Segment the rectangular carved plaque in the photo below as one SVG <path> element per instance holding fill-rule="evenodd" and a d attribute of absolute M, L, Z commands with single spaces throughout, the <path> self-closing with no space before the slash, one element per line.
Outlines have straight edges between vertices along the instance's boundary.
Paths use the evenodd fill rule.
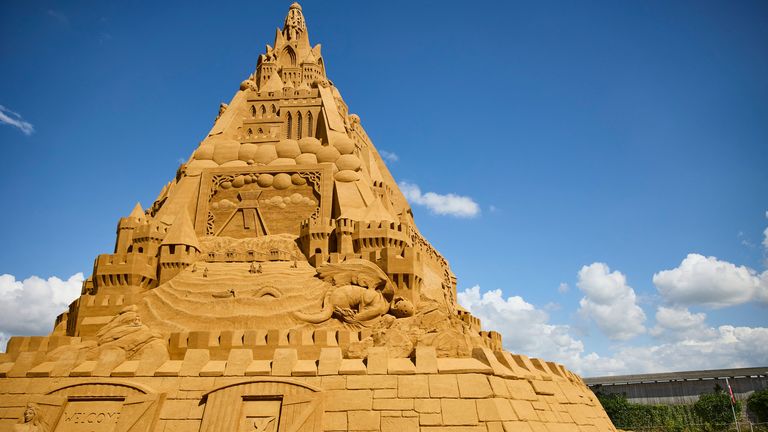
<path fill-rule="evenodd" d="M 281 400 L 263 400 L 257 399 L 253 400 L 245 399 L 242 406 L 239 432 L 278 432 L 278 428 L 280 417 Z"/>
<path fill-rule="evenodd" d="M 123 401 L 119 400 L 69 400 L 67 404 L 54 432 L 110 432 L 114 430 L 119 418 L 120 413 L 123 406 Z"/>

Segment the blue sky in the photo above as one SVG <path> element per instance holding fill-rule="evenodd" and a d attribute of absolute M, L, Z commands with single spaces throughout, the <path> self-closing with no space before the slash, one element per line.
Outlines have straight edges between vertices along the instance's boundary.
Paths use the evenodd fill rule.
<path fill-rule="evenodd" d="M 411 194 L 418 227 L 452 264 L 466 307 L 503 332 L 509 349 L 560 361 L 586 375 L 768 364 L 768 276 L 766 272 L 768 189 L 768 9 L 766 2 L 333 2 L 303 1 L 311 43 L 321 43 L 329 75 L 378 148 L 397 156 L 387 163 L 396 179 L 419 188 L 422 197 Z M 290 2 L 188 2 L 136 3 L 31 1 L 0 4 L 0 192 L 7 202 L 0 216 L 0 292 L 7 319 L 0 319 L 0 339 L 21 332 L 48 332 L 51 319 L 70 299 L 53 291 L 77 292 L 78 273 L 89 275 L 95 255 L 112 251 L 117 218 L 127 215 L 137 200 L 147 207 L 207 133 L 222 101 L 229 101 L 284 18 Z M 436 203 L 460 196 L 480 209 L 470 217 L 436 213 L 423 203 L 429 191 Z M 35 317 L 19 320 L 12 312 L 22 305 Z M 54 304 L 41 302 L 29 293 L 48 293 Z"/>

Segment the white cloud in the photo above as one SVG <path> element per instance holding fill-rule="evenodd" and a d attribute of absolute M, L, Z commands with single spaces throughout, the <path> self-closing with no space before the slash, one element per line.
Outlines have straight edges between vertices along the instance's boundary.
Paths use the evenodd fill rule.
<path fill-rule="evenodd" d="M 551 324 L 547 313 L 527 302 L 520 296 L 504 297 L 500 290 L 481 292 L 479 285 L 458 292 L 458 299 L 461 305 L 482 321 L 484 329 L 498 331 L 502 334 L 504 346 L 508 351 L 562 363 L 568 368 L 584 376 L 594 376 L 671 371 L 755 366 L 768 363 L 768 328 L 759 327 L 755 328 L 725 325 L 717 328 L 708 327 L 704 322 L 706 314 L 693 314 L 686 310 L 669 309 L 657 314 L 657 328 L 664 332 L 673 333 L 663 343 L 646 345 L 619 345 L 612 348 L 608 356 L 586 351 L 584 342 L 572 335 L 570 326 Z"/>
<path fill-rule="evenodd" d="M 501 290 L 486 291 L 481 293 L 480 287 L 476 285 L 457 293 L 458 301 L 463 307 L 482 320 L 482 324 L 485 329 L 496 330 L 502 334 L 505 348 L 511 352 L 521 353 L 535 357 L 571 363 L 574 358 L 578 358 L 584 350 L 584 344 L 570 335 L 570 327 L 566 325 L 555 325 L 549 323 L 549 316 L 544 310 L 538 309 L 519 296 L 503 297 Z"/>
<path fill-rule="evenodd" d="M 568 292 L 570 288 L 568 284 L 564 282 L 561 282 L 558 287 L 558 292 L 562 294 L 563 294 Z"/>
<path fill-rule="evenodd" d="M 17 128 L 26 135 L 30 135 L 34 132 L 34 128 L 32 124 L 26 121 L 17 113 L 1 105 L 0 106 L 0 123 L 6 124 Z"/>
<path fill-rule="evenodd" d="M 400 182 L 399 187 L 406 198 L 411 204 L 425 206 L 433 213 L 440 215 L 448 215 L 463 218 L 471 218 L 477 216 L 480 212 L 480 206 L 470 197 L 457 195 L 448 193 L 444 195 L 431 192 L 422 193 L 418 185 L 405 182 Z"/>
<path fill-rule="evenodd" d="M 619 373 L 640 373 L 682 370 L 733 368 L 765 365 L 768 361 L 768 328 L 760 327 L 740 327 L 724 325 L 716 328 L 707 327 L 703 333 L 690 335 L 674 341 L 658 345 L 626 347 L 616 352 L 612 357 L 621 359 L 625 364 L 625 370 Z"/>
<path fill-rule="evenodd" d="M 385 150 L 379 150 L 379 153 L 384 160 L 391 162 L 395 162 L 399 161 L 399 157 L 396 153 L 387 151 Z"/>
<path fill-rule="evenodd" d="M 764 263 L 763 263 L 765 267 L 768 267 L 768 226 L 763 232 L 763 236 L 762 245 L 764 249 Z M 768 218 L 768 211 L 766 211 L 765 214 L 766 218 Z"/>
<path fill-rule="evenodd" d="M 753 300 L 768 301 L 768 272 L 758 274 L 753 270 L 744 266 L 737 266 L 729 262 L 719 260 L 715 257 L 707 257 L 697 254 L 689 254 L 677 268 L 661 271 L 653 275 L 653 282 L 659 292 L 665 300 L 673 304 L 684 305 L 702 305 L 715 308 L 737 305 Z"/>
<path fill-rule="evenodd" d="M 656 326 L 649 331 L 654 336 L 670 339 L 683 339 L 699 337 L 704 335 L 712 329 L 707 327 L 705 323 L 706 317 L 706 313 L 692 313 L 687 308 L 658 306 L 655 317 L 656 319 Z"/>
<path fill-rule="evenodd" d="M 604 263 L 596 262 L 587 266 L 583 266 L 578 275 L 579 279 L 576 286 L 586 295 L 580 301 L 579 314 L 583 317 L 594 322 L 604 335 L 614 340 L 626 340 L 645 332 L 644 322 L 646 318 L 645 314 L 637 303 L 637 298 L 634 290 L 626 282 L 626 277 L 618 271 L 610 272 L 610 268 Z"/>
<path fill-rule="evenodd" d="M 0 327 L 0 349 L 4 350 L 6 339 L 15 335 L 43 335 L 49 333 L 52 329 L 56 316 L 67 310 L 69 304 L 80 294 L 82 283 L 84 278 L 83 273 L 78 273 L 65 280 L 54 277 L 44 279 L 33 276 L 18 282 L 13 275 L 7 274 L 0 275 Z"/>

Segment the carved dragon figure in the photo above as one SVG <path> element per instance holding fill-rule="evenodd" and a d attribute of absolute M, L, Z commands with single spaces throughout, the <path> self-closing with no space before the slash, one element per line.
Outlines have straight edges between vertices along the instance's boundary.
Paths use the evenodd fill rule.
<path fill-rule="evenodd" d="M 353 259 L 336 264 L 331 264 L 321 267 L 318 271 L 320 278 L 332 285 L 325 294 L 322 308 L 320 312 L 314 313 L 294 312 L 295 317 L 303 321 L 316 324 L 324 322 L 335 317 L 346 323 L 365 325 L 365 322 L 379 317 L 389 312 L 393 304 L 394 288 L 387 275 L 377 266 L 369 261 L 360 259 Z M 398 306 L 402 303 L 403 299 L 398 299 Z"/>

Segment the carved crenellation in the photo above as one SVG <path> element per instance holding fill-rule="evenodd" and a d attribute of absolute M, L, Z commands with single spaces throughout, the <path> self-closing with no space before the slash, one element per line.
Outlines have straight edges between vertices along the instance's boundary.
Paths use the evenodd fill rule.
<path fill-rule="evenodd" d="M 479 319 L 467 311 L 462 309 L 458 309 L 457 312 L 459 318 L 469 326 L 471 330 L 479 332 L 481 331 L 481 323 Z"/>
<path fill-rule="evenodd" d="M 153 257 L 158 254 L 160 245 L 168 230 L 168 226 L 159 221 L 149 220 L 148 221 L 136 227 L 133 232 L 132 244 L 128 249 L 129 253 L 135 250 L 139 253 L 143 253 Z"/>
<path fill-rule="evenodd" d="M 315 218 L 309 218 L 301 223 L 299 240 L 302 252 L 313 265 L 317 266 L 327 261 L 330 252 L 329 245 L 330 237 L 335 228 L 335 224 L 333 220 L 325 221 L 320 221 Z"/>
<path fill-rule="evenodd" d="M 410 301 L 415 305 L 419 304 L 423 279 L 423 265 L 420 252 L 411 247 L 406 247 L 402 249 L 384 248 L 380 254 L 380 258 L 376 262 L 389 277 L 392 281 L 396 288 L 396 295 L 400 296 Z"/>
<path fill-rule="evenodd" d="M 486 344 L 494 351 L 499 351 L 503 349 L 502 344 L 502 335 L 495 331 L 480 331 L 480 336 L 486 340 Z"/>
<path fill-rule="evenodd" d="M 159 283 L 163 283 L 172 278 L 182 270 L 196 262 L 199 258 L 200 254 L 200 250 L 190 245 L 178 244 L 171 244 L 167 245 L 162 245 L 160 250 L 159 269 Z"/>
<path fill-rule="evenodd" d="M 250 352 L 247 357 L 255 363 L 242 365 L 241 375 L 273 375 L 274 368 L 282 368 L 286 353 L 290 352 L 322 369 L 329 358 L 326 354 L 332 350 L 337 361 L 360 364 L 355 374 L 381 374 L 380 369 L 371 369 L 381 359 L 399 362 L 410 362 L 410 368 L 431 359 L 432 372 L 441 374 L 470 370 L 475 373 L 513 377 L 518 380 L 565 381 L 583 385 L 581 378 L 560 364 L 492 348 L 475 348 L 468 358 L 435 358 L 434 348 L 417 346 L 411 358 L 399 358 L 388 355 L 386 350 L 373 352 L 362 358 L 351 358 L 347 355 L 349 347 L 371 337 L 372 333 L 370 329 L 354 330 L 259 330 L 240 331 L 201 331 L 173 333 L 162 341 L 170 355 L 142 372 L 125 376 L 188 376 L 183 366 L 192 360 L 200 363 L 195 370 L 207 370 L 216 364 L 222 366 L 234 361 L 232 353 Z M 11 337 L 0 363 L 0 377 L 90 376 L 77 371 L 89 370 L 83 366 L 96 366 L 77 362 L 55 370 L 45 369 L 47 353 L 99 340 L 94 336 L 86 337 L 51 336 Z M 123 366 L 119 361 L 103 372 L 119 371 Z M 483 337 L 500 342 L 499 336 L 490 332 Z M 26 357 L 21 364 L 24 353 L 36 355 Z M 409 374 L 416 372 L 415 367 Z"/>
<path fill-rule="evenodd" d="M 95 261 L 94 265 L 93 278 L 95 289 L 97 290 L 103 287 L 124 287 L 133 286 L 147 289 L 155 286 L 157 281 L 157 267 L 158 261 L 157 257 L 147 255 L 141 252 L 134 253 L 131 252 L 123 254 L 107 254 L 99 255 Z"/>

